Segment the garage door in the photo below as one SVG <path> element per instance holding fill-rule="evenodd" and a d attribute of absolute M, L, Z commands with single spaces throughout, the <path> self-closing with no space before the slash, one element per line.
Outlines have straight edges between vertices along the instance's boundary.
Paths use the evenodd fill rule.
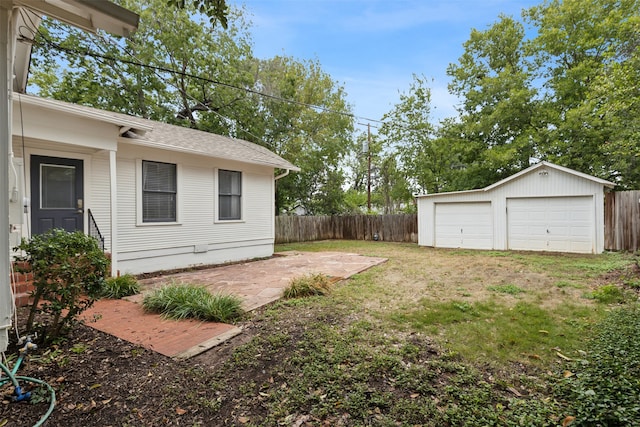
<path fill-rule="evenodd" d="M 447 248 L 493 249 L 493 226 L 491 204 L 488 202 L 479 202 L 477 203 L 439 203 L 435 205 L 435 246 Z"/>
<path fill-rule="evenodd" d="M 595 232 L 593 199 L 590 195 L 585 197 L 529 198 L 507 199 L 508 245 L 508 249 L 588 253 L 594 252 L 595 248 L 594 236 Z"/>

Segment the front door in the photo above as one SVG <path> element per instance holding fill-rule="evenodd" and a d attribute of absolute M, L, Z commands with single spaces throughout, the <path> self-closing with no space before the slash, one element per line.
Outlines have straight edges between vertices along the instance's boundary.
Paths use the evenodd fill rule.
<path fill-rule="evenodd" d="M 40 234 L 52 228 L 60 228 L 70 231 L 83 230 L 84 197 L 83 192 L 83 160 L 31 155 L 31 204 L 32 234 Z"/>

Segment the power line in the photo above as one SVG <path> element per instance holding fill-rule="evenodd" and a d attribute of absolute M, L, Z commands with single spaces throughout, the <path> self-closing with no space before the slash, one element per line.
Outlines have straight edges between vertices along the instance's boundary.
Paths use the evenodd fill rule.
<path fill-rule="evenodd" d="M 164 67 L 147 64 L 137 61 L 129 60 L 122 58 L 118 58 L 94 52 L 87 49 L 75 49 L 62 46 L 48 39 L 42 33 L 38 33 L 45 42 L 44 45 L 69 54 L 75 54 L 84 55 L 98 59 L 106 60 L 123 63 L 153 70 L 157 72 L 163 72 L 203 81 L 220 86 L 242 91 L 281 102 L 284 102 L 326 112 L 340 115 L 359 120 L 380 123 L 383 121 L 355 115 L 351 113 L 340 111 L 317 105 L 289 99 L 265 93 L 252 89 L 238 86 L 193 74 Z M 43 46 L 43 44 L 30 39 L 29 42 Z"/>

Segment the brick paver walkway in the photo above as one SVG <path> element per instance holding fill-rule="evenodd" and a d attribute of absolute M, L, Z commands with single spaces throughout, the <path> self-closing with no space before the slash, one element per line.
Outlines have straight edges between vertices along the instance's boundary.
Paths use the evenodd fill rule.
<path fill-rule="evenodd" d="M 293 278 L 308 274 L 325 274 L 336 280 L 344 279 L 386 261 L 384 258 L 368 257 L 355 254 L 332 252 L 284 252 L 269 259 L 157 277 L 140 281 L 146 291 L 166 283 L 187 283 L 204 285 L 213 293 L 235 294 L 243 299 L 243 308 L 250 311 L 280 298 L 282 291 Z M 179 321 L 164 319 L 158 315 L 144 313 L 140 304 L 144 293 L 125 300 L 100 300 L 89 310 L 82 314 L 87 325 L 171 357 L 181 358 L 190 357 L 206 350 L 241 332 L 238 327 L 226 324 L 188 320 Z"/>

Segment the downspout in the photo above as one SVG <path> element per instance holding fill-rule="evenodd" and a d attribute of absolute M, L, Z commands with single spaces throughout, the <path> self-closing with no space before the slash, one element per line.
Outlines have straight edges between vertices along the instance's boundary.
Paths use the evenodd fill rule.
<path fill-rule="evenodd" d="M 286 177 L 290 173 L 290 169 L 286 169 L 286 171 L 285 172 L 281 174 L 276 176 L 274 179 L 274 181 L 277 181 L 282 178 Z"/>

